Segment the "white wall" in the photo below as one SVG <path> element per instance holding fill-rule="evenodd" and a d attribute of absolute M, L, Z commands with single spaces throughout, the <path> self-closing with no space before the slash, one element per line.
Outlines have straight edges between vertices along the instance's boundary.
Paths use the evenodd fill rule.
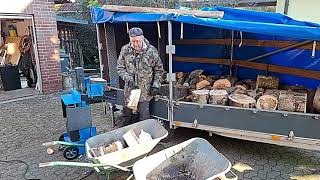
<path fill-rule="evenodd" d="M 28 7 L 28 5 L 34 1 L 35 0 L 0 0 L 0 5 L 1 3 L 0 9 L 0 13 L 21 13 L 25 12 Z"/>
<path fill-rule="evenodd" d="M 295 19 L 305 21 L 313 22 L 318 23 L 320 24 L 320 0 L 289 0 L 288 12 L 287 15 Z M 284 13 L 285 5 L 285 0 L 277 0 L 277 12 L 282 13 Z"/>

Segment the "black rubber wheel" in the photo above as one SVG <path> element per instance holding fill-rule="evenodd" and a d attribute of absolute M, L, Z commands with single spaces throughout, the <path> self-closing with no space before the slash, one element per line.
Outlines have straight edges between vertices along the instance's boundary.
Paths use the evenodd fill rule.
<path fill-rule="evenodd" d="M 61 134 L 58 140 L 60 141 L 64 141 L 64 134 Z"/>
<path fill-rule="evenodd" d="M 68 146 L 70 147 L 66 147 L 63 153 L 64 158 L 69 159 L 67 160 L 72 160 L 76 158 L 76 156 L 77 158 L 79 154 L 79 150 L 78 147 L 72 146 Z"/>

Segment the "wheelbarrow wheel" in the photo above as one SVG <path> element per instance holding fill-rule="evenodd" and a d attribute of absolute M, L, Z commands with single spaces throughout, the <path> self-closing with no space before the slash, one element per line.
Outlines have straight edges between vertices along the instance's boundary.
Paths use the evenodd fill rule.
<path fill-rule="evenodd" d="M 65 149 L 67 147 L 63 145 L 60 145 L 58 148 L 59 151 L 61 151 Z M 64 134 L 61 134 L 58 140 L 60 141 L 64 141 Z"/>
<path fill-rule="evenodd" d="M 60 135 L 58 140 L 60 141 L 64 141 L 64 134 L 62 134 Z"/>
<path fill-rule="evenodd" d="M 79 150 L 78 147 L 72 146 L 68 146 L 70 147 L 66 147 L 63 153 L 64 158 L 69 159 L 67 160 L 72 160 L 76 158 L 79 154 Z"/>

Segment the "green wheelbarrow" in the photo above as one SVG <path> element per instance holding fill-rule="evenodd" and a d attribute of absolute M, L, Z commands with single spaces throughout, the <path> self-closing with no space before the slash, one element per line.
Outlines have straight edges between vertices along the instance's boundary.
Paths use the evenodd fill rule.
<path fill-rule="evenodd" d="M 53 162 L 40 163 L 38 167 L 59 166 L 89 167 L 93 168 L 100 173 L 104 174 L 108 180 L 111 172 L 120 170 L 125 171 L 132 172 L 132 167 L 135 162 L 143 158 L 163 139 L 167 137 L 168 132 L 157 120 L 153 119 L 149 119 L 131 125 L 116 129 L 112 131 L 108 132 L 92 137 L 87 140 L 85 144 L 86 154 L 87 158 L 92 162 L 88 163 L 55 161 Z M 93 157 L 90 152 L 91 149 L 100 147 L 106 144 L 110 144 L 116 141 L 121 141 L 122 144 L 126 144 L 123 139 L 123 135 L 132 129 L 136 134 L 140 134 L 141 130 L 148 133 L 152 136 L 152 140 L 148 141 L 148 143 L 142 143 L 119 150 L 97 157 Z"/>

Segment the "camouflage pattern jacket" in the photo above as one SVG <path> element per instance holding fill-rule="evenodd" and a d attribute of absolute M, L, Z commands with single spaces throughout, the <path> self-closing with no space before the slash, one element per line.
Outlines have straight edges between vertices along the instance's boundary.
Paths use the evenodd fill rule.
<path fill-rule="evenodd" d="M 163 65 L 158 53 L 157 49 L 149 43 L 149 41 L 145 39 L 143 45 L 142 49 L 140 53 L 136 53 L 136 51 L 131 47 L 130 43 L 122 47 L 117 63 L 117 72 L 121 78 L 125 81 L 124 93 L 126 100 L 130 94 L 131 89 L 128 88 L 128 81 L 132 79 L 134 83 L 141 91 L 140 102 L 145 101 L 149 101 L 153 98 L 149 95 L 151 87 L 160 88 L 161 83 L 162 79 L 163 69 Z"/>

